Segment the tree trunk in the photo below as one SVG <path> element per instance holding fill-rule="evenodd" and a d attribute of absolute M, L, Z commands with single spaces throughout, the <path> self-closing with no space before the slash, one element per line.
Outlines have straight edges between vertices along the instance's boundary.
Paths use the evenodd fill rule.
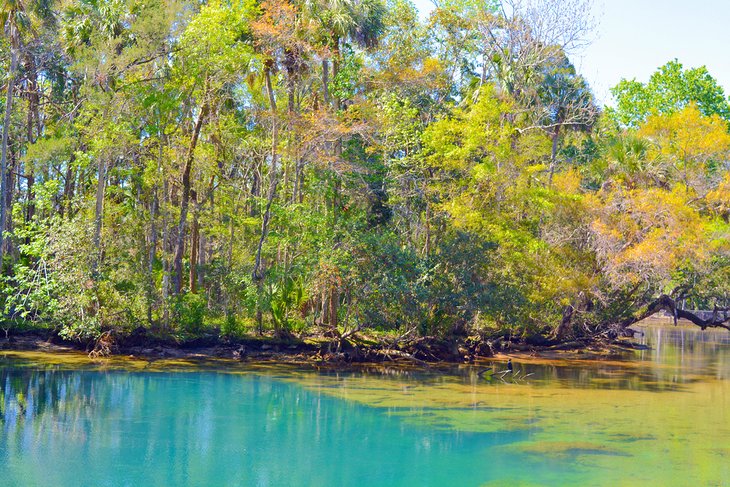
<path fill-rule="evenodd" d="M 191 293 L 197 293 L 197 271 L 199 255 L 199 231 L 198 212 L 199 212 L 197 200 L 197 196 L 193 191 L 193 203 L 194 207 L 193 214 L 193 219 L 191 227 L 190 259 L 189 270 L 189 289 Z"/>
<path fill-rule="evenodd" d="M 171 247 L 170 228 L 168 217 L 168 205 L 170 202 L 169 187 L 169 183 L 167 178 L 163 176 L 163 186 L 162 190 L 163 200 L 163 204 L 161 208 L 162 224 L 162 242 L 161 249 L 163 273 L 161 287 L 163 312 L 162 315 L 162 326 L 163 330 L 169 330 L 169 320 L 170 316 L 168 303 L 170 287 L 170 277 L 171 269 L 169 257 L 169 248 Z"/>
<path fill-rule="evenodd" d="M 147 293 L 147 310 L 148 324 L 152 325 L 153 321 L 152 310 L 153 310 L 155 289 L 154 270 L 154 264 L 156 260 L 157 234 L 157 228 L 156 221 L 159 202 L 157 191 L 156 185 L 153 189 L 154 193 L 150 211 L 150 237 L 147 273 L 148 271 L 147 284 L 148 288 Z"/>
<path fill-rule="evenodd" d="M 329 85 L 329 61 L 326 59 L 322 59 L 322 74 L 323 90 L 324 102 L 325 108 L 329 107 L 330 99 L 328 83 Z"/>
<path fill-rule="evenodd" d="M 19 154 L 11 144 L 8 148 L 9 161 L 7 175 L 7 183 L 8 191 L 6 195 L 5 205 L 8 210 L 6 215 L 5 228 L 6 232 L 12 233 L 14 228 L 13 215 L 11 209 L 16 197 L 16 193 L 21 193 L 19 172 L 20 166 Z M 6 255 L 11 254 L 13 249 L 12 244 L 12 239 L 8 239 L 5 243 L 6 249 Z"/>
<path fill-rule="evenodd" d="M 18 53 L 16 47 L 11 47 L 11 64 L 6 95 L 6 100 L 2 139 L 2 143 L 0 159 L 0 273 L 2 273 L 3 260 L 6 244 L 5 236 L 7 217 L 7 196 L 10 189 L 8 186 L 8 178 L 7 161 L 9 129 L 11 118 L 14 87 L 18 61 Z"/>
<path fill-rule="evenodd" d="M 202 105 L 195 124 L 188 149 L 182 176 L 182 193 L 180 205 L 180 216 L 178 227 L 176 247 L 174 261 L 175 272 L 174 275 L 174 290 L 175 294 L 180 294 L 182 285 L 183 273 L 182 258 L 183 260 L 187 217 L 191 188 L 191 172 L 195 151 L 204 119 L 207 115 L 208 109 L 208 103 L 206 99 Z"/>
<path fill-rule="evenodd" d="M 272 132 L 271 165 L 269 177 L 269 188 L 267 198 L 267 204 L 262 219 L 261 235 L 258 243 L 254 267 L 252 276 L 257 286 L 257 305 L 256 318 L 259 334 L 263 333 L 263 314 L 261 305 L 263 298 L 263 284 L 265 276 L 265 271 L 261 255 L 263 245 L 267 236 L 272 204 L 275 197 L 278 180 L 277 171 L 278 145 L 278 126 L 276 118 L 276 103 L 274 95 L 270 72 L 270 66 L 265 66 L 265 80 L 270 107 L 272 120 Z"/>
<path fill-rule="evenodd" d="M 75 153 L 72 153 L 67 164 L 64 180 L 64 187 L 62 201 L 60 205 L 61 214 L 62 218 L 64 214 L 64 205 L 66 205 L 66 212 L 70 218 L 72 215 L 72 201 L 74 194 L 76 176 L 73 168 L 73 164 L 75 161 Z"/>
<path fill-rule="evenodd" d="M 235 230 L 234 219 L 232 216 L 229 220 L 229 239 L 227 253 L 227 264 L 226 268 L 229 274 L 232 270 L 233 266 L 233 251 L 235 240 Z"/>
<path fill-rule="evenodd" d="M 341 101 L 339 96 L 335 93 L 332 97 L 333 101 L 333 105 L 335 112 L 339 111 L 341 107 Z M 339 71 L 339 61 L 337 57 L 333 61 L 333 78 L 336 78 Z M 339 53 L 336 55 L 339 56 Z"/>
<path fill-rule="evenodd" d="M 572 327 L 572 319 L 575 309 L 572 305 L 566 305 L 563 309 L 561 323 L 555 331 L 555 338 L 559 340 L 564 340 L 568 335 Z"/>
<path fill-rule="evenodd" d="M 333 79 L 337 78 L 339 72 L 340 60 L 341 55 L 339 45 L 339 39 L 335 39 L 334 46 L 334 50 L 332 75 Z M 333 95 L 333 102 L 334 108 L 336 112 L 340 110 L 341 106 L 341 101 L 338 95 Z"/>
<path fill-rule="evenodd" d="M 296 202 L 297 187 L 298 181 L 298 160 L 297 151 L 298 136 L 295 120 L 296 115 L 295 92 L 297 77 L 295 56 L 287 49 L 287 94 L 288 98 L 287 109 L 287 127 L 291 143 L 289 145 L 289 164 L 287 164 L 285 173 L 283 178 L 285 186 L 288 182 L 288 174 L 291 163 L 294 162 L 293 172 L 294 174 L 291 187 L 291 203 Z M 284 200 L 286 195 L 282 195 Z"/>
<path fill-rule="evenodd" d="M 204 289 L 204 279 L 205 275 L 204 272 L 207 261 L 207 240 L 204 234 L 201 234 L 198 226 L 198 239 L 199 243 L 198 250 L 198 258 L 197 281 L 197 285 L 198 289 Z"/>
<path fill-rule="evenodd" d="M 333 210 L 333 234 L 336 230 L 338 219 L 340 203 L 341 181 L 336 170 L 334 173 L 335 180 L 333 190 L 333 200 L 332 204 Z M 336 78 L 339 72 L 339 63 L 341 54 L 339 47 L 339 39 L 335 39 L 334 48 L 335 52 L 333 62 L 333 78 Z M 338 136 L 334 142 L 333 153 L 335 164 L 336 164 L 342 159 L 342 138 Z M 340 110 L 341 102 L 339 96 L 335 95 L 333 98 L 334 108 L 336 112 Z"/>
<path fill-rule="evenodd" d="M 101 235 L 103 220 L 103 208 L 106 180 L 106 164 L 104 156 L 99 156 L 98 161 L 97 175 L 98 175 L 96 196 L 95 213 L 95 220 L 93 240 L 94 251 L 96 252 L 92 265 L 92 277 L 96 280 L 102 257 L 101 244 Z"/>
<path fill-rule="evenodd" d="M 333 327 L 337 327 L 338 323 L 338 315 L 339 293 L 337 287 L 333 284 L 330 289 L 329 304 L 328 310 L 329 318 L 329 325 Z"/>
<path fill-rule="evenodd" d="M 148 322 L 151 326 L 153 322 L 152 310 L 154 305 L 155 291 L 154 264 L 157 258 L 156 249 L 157 251 L 157 241 L 158 237 L 157 220 L 160 205 L 158 191 L 158 187 L 155 183 L 153 187 L 153 197 L 150 212 L 150 243 L 148 261 L 147 303 L 147 310 Z M 164 149 L 162 135 L 158 143 L 158 158 L 157 173 L 161 174 Z"/>
<path fill-rule="evenodd" d="M 287 73 L 287 85 L 288 107 L 288 111 L 293 114 L 295 110 L 295 92 L 297 81 L 297 64 L 296 55 L 290 49 L 286 49 L 285 52 L 286 67 Z"/>
<path fill-rule="evenodd" d="M 34 144 L 36 139 L 36 135 L 40 136 L 40 118 L 38 112 L 39 99 L 37 77 L 37 73 L 34 60 L 30 52 L 27 58 L 26 67 L 28 74 L 28 96 L 27 131 L 27 141 L 29 145 Z M 32 161 L 27 161 L 26 171 L 27 181 L 27 201 L 28 203 L 26 217 L 26 221 L 31 221 L 34 215 L 35 210 L 34 199 L 35 197 L 33 187 L 35 182 L 34 171 L 34 166 Z M 34 125 L 37 125 L 37 132 L 34 136 Z"/>
<path fill-rule="evenodd" d="M 277 167 L 278 152 L 277 148 L 278 144 L 278 126 L 276 118 L 276 104 L 274 96 L 270 73 L 268 66 L 265 71 L 266 86 L 269 100 L 272 118 L 272 137 L 271 160 L 269 187 L 267 198 L 267 203 L 262 220 L 261 234 L 257 248 L 253 277 L 254 281 L 260 281 L 264 279 L 264 271 L 261 258 L 262 248 L 268 233 L 268 228 L 271 212 L 270 212 L 273 201 L 275 197 L 278 182 Z"/>
<path fill-rule="evenodd" d="M 261 196 L 262 177 L 261 168 L 262 164 L 258 161 L 259 157 L 255 157 L 251 185 L 251 193 L 252 199 L 250 199 L 249 214 L 251 217 L 255 217 L 258 213 L 259 207 L 257 200 Z"/>
<path fill-rule="evenodd" d="M 208 261 L 207 248 L 207 241 L 206 236 L 200 233 L 199 215 L 200 215 L 202 204 L 198 203 L 196 206 L 196 220 L 198 239 L 198 254 L 197 261 L 198 265 L 196 270 L 197 274 L 197 287 L 200 289 L 204 289 L 204 274 L 206 262 Z M 210 178 L 207 190 L 207 199 L 209 203 L 211 212 L 214 212 L 215 208 L 214 190 L 215 174 Z"/>

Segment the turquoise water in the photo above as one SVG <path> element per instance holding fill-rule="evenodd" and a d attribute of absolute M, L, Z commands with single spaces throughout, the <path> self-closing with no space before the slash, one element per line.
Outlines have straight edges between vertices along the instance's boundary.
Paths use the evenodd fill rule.
<path fill-rule="evenodd" d="M 517 378 L 484 380 L 473 367 L 410 372 L 396 369 L 322 373 L 288 368 L 190 369 L 158 367 L 149 372 L 137 364 L 128 370 L 75 357 L 71 363 L 38 354 L 0 353 L 0 486 L 440 486 L 529 485 L 730 485 L 730 427 L 729 346 L 725 334 L 699 334 L 693 329 L 650 329 L 640 338 L 653 348 L 618 360 L 590 361 L 515 360 Z M 504 370 L 503 361 L 491 365 Z"/>
<path fill-rule="evenodd" d="M 376 409 L 324 396 L 266 376 L 202 373 L 147 373 L 14 370 L 5 368 L 0 373 L 6 396 L 0 448 L 0 464 L 4 465 L 2 485 L 132 486 L 151 485 L 448 485 L 457 478 L 460 485 L 478 485 L 480 480 L 488 479 L 495 460 L 510 469 L 511 459 L 505 455 L 490 459 L 489 448 L 523 438 L 523 432 L 479 434 L 411 426 Z M 25 413 L 8 397 L 9 381 L 28 393 Z"/>

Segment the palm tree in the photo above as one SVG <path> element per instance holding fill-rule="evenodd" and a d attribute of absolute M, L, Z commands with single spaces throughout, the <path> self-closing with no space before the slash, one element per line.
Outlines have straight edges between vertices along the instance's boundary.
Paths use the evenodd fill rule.
<path fill-rule="evenodd" d="M 549 60 L 540 73 L 541 82 L 537 87 L 534 103 L 540 108 L 539 115 L 542 119 L 539 123 L 551 139 L 552 145 L 549 180 L 551 181 L 555 170 L 561 132 L 564 128 L 575 130 L 588 130 L 594 123 L 599 112 L 594 103 L 593 95 L 587 83 L 583 77 L 577 74 L 574 67 L 563 53 L 559 52 L 557 58 Z"/>
<path fill-rule="evenodd" d="M 650 141 L 633 134 L 626 134 L 616 136 L 608 141 L 605 148 L 605 157 L 608 167 L 603 170 L 609 174 L 613 174 L 615 179 L 623 180 L 628 185 L 632 187 L 643 186 L 649 186 L 666 187 L 667 183 L 671 176 L 670 166 L 665 160 L 652 154 Z"/>
<path fill-rule="evenodd" d="M 323 93 L 326 105 L 330 100 L 329 87 L 329 62 L 332 55 L 333 77 L 337 77 L 341 56 L 341 42 L 349 40 L 364 48 L 371 48 L 377 45 L 379 37 L 384 29 L 383 21 L 386 11 L 385 7 L 380 0 L 304 0 L 302 7 L 306 18 L 315 24 L 320 36 L 320 44 L 323 49 L 322 62 L 322 71 Z M 339 100 L 335 97 L 334 102 L 335 109 L 339 108 Z"/>

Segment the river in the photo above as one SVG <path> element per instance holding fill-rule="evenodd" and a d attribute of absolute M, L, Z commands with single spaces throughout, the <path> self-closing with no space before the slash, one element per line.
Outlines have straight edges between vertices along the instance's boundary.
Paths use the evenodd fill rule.
<path fill-rule="evenodd" d="M 0 352 L 0 486 L 455 486 L 514 485 L 730 485 L 730 333 L 692 328 L 652 325 L 639 327 L 637 339 L 649 348 L 602 360 L 546 360 L 535 357 L 514 360 L 514 374 L 504 374 L 505 362 L 485 364 L 493 369 L 479 375 L 483 367 L 434 367 L 426 370 L 376 367 L 370 370 L 317 371 L 270 365 L 233 365 L 118 360 L 94 362 L 81 355 L 50 355 L 34 352 Z"/>

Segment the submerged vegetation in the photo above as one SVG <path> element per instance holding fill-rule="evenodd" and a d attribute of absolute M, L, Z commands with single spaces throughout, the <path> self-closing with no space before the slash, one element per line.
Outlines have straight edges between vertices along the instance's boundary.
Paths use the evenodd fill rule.
<path fill-rule="evenodd" d="M 610 335 L 661 308 L 705 326 L 725 326 L 730 264 L 730 175 L 728 171 L 730 106 L 722 89 L 704 68 L 687 70 L 676 60 L 659 69 L 647 84 L 627 80 L 615 87 L 616 107 L 600 111 L 588 85 L 568 59 L 590 34 L 592 23 L 585 0 L 541 0 L 533 3 L 445 0 L 423 22 L 409 0 L 251 0 L 194 2 L 157 0 L 13 0 L 0 7 L 6 34 L 0 48 L 5 87 L 0 207 L 3 329 L 32 325 L 51 328 L 69 339 L 100 342 L 133 332 L 180 338 L 211 336 L 235 339 L 255 333 L 287 336 L 325 330 L 342 341 L 364 331 L 393 342 L 429 336 L 568 340 L 596 334 Z M 703 319 L 683 309 L 715 309 Z"/>

